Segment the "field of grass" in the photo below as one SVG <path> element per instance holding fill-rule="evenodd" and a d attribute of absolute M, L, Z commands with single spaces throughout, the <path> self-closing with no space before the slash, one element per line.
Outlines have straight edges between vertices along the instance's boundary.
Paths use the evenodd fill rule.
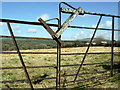
<path fill-rule="evenodd" d="M 97 74 L 87 74 L 79 75 L 77 79 L 78 80 L 83 79 L 81 80 L 85 80 L 91 78 L 91 80 L 85 81 L 81 81 L 78 83 L 74 83 L 74 85 L 68 86 L 67 87 L 68 83 L 64 83 L 66 82 L 73 81 L 75 76 L 61 77 L 61 84 L 62 82 L 61 87 L 66 87 L 78 89 L 79 88 L 118 88 L 118 84 L 120 81 L 118 78 L 119 77 L 105 77 L 110 75 L 110 62 L 109 64 L 105 64 L 89 65 L 84 65 L 81 70 L 80 73 L 95 73 Z M 57 55 L 53 54 L 22 54 L 22 56 L 24 60 L 26 66 L 47 66 L 51 65 L 56 66 L 56 59 Z M 2 76 L 2 80 L 7 80 L 5 81 L 11 80 L 15 80 L 26 79 L 24 72 L 22 69 L 5 69 L 1 71 Z M 40 77 L 47 74 L 48 76 L 46 77 L 55 77 L 56 75 L 56 69 L 52 67 L 47 67 L 49 68 L 37 68 L 27 69 L 29 73 L 31 79 L 33 79 L 37 77 Z M 17 54 L 3 54 L 2 57 L 2 67 L 13 67 L 22 66 L 20 62 L 19 58 Z M 86 58 L 84 63 L 102 63 L 111 61 L 111 55 L 109 54 L 88 54 Z M 80 64 L 81 61 L 84 55 L 62 55 L 61 58 L 61 65 Z M 56 80 L 54 79 L 46 79 L 41 82 L 37 84 L 33 84 L 34 88 L 47 88 L 55 86 Z M 16 82 L 14 83 L 3 83 L 2 86 L 3 88 L 7 88 L 6 85 L 7 85 L 12 88 L 29 88 L 29 84 L 26 82 Z M 71 48 L 62 48 L 62 53 L 81 53 L 85 52 L 87 47 L 75 47 Z M 71 67 L 61 67 L 61 75 L 65 75 L 76 74 L 77 71 L 79 66 L 73 66 Z M 108 47 L 91 47 L 89 52 L 110 52 L 112 48 Z M 21 52 L 55 52 L 58 50 L 54 49 L 36 49 L 32 50 L 21 50 Z M 114 57 L 114 62 L 119 61 L 118 54 L 115 54 Z M 119 52 L 118 47 L 114 47 L 114 52 Z M 114 70 L 113 74 L 119 74 L 119 72 L 118 70 Z M 96 72 L 100 72 L 102 71 L 106 71 L 103 73 L 96 73 Z M 103 77 L 99 79 L 96 78 L 99 77 Z M 114 64 L 117 66 L 118 63 Z M 71 84 L 73 84 L 72 82 Z"/>

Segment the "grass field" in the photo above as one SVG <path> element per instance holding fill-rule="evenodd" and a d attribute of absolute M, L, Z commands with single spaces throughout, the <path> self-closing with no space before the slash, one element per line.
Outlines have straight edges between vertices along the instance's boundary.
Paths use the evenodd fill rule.
<path fill-rule="evenodd" d="M 103 73 L 89 74 L 79 75 L 77 79 L 78 80 L 82 79 L 84 80 L 89 78 L 93 78 L 90 80 L 86 81 L 82 81 L 73 85 L 69 86 L 66 86 L 67 87 L 78 89 L 76 88 L 118 88 L 118 84 L 120 80 L 119 81 L 118 77 L 113 77 L 111 78 L 106 76 L 110 75 L 110 64 L 98 64 L 96 65 L 84 65 L 82 68 L 80 73 L 93 73 L 97 72 L 106 71 Z M 22 56 L 24 60 L 26 66 L 46 66 L 51 65 L 55 66 L 56 64 L 56 59 L 57 55 L 53 54 L 22 54 Z M 5 69 L 1 71 L 2 73 L 2 80 L 15 80 L 26 79 L 24 72 L 22 69 L 8 69 L 10 70 Z M 37 68 L 27 69 L 29 73 L 31 79 L 47 74 L 48 76 L 46 77 L 55 77 L 56 75 L 56 69 L 52 67 L 48 67 L 50 68 Z M 14 67 L 21 66 L 21 64 L 19 58 L 17 54 L 3 54 L 2 57 L 2 67 Z M 102 63 L 106 62 L 111 61 L 111 55 L 109 54 L 88 54 L 86 58 L 84 63 Z M 61 58 L 61 65 L 77 64 L 81 64 L 80 63 L 84 55 L 62 55 Z M 44 80 L 38 84 L 33 84 L 34 88 L 48 88 L 54 86 L 55 86 L 55 79 L 46 79 Z M 26 82 L 16 82 L 14 83 L 3 83 L 2 86 L 4 88 L 8 88 L 4 85 L 8 85 L 12 88 L 29 88 L 29 84 Z M 65 75 L 76 74 L 77 71 L 79 66 L 73 66 L 71 67 L 61 67 L 61 75 Z M 62 48 L 62 53 L 80 53 L 85 52 L 87 47 L 75 47 L 71 48 Z M 91 47 L 89 51 L 90 52 L 109 52 L 111 51 L 111 47 Z M 33 50 L 21 50 L 21 52 L 55 52 L 58 50 L 54 49 L 37 49 Z M 62 82 L 61 87 L 65 87 L 65 84 L 66 85 L 68 85 L 68 84 L 64 82 L 68 82 L 74 80 L 74 77 L 76 76 L 69 76 L 67 77 L 61 77 L 61 84 Z M 118 54 L 114 54 L 114 62 L 119 61 Z M 119 52 L 118 47 L 114 47 L 114 52 Z M 119 74 L 119 72 L 118 70 L 114 70 L 114 74 Z M 100 79 L 96 79 L 96 77 L 103 77 Z M 115 64 L 116 65 L 119 63 Z"/>

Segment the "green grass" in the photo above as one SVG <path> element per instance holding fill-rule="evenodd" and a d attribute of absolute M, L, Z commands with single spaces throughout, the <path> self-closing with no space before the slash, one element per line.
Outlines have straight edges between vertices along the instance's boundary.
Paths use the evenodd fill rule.
<path fill-rule="evenodd" d="M 110 64 L 102 64 L 100 65 L 87 65 L 83 66 L 80 72 L 81 73 L 91 73 L 103 71 L 107 71 L 104 73 L 89 74 L 79 75 L 77 79 L 78 80 L 83 79 L 87 79 L 91 78 L 91 80 L 86 81 L 82 81 L 73 85 L 70 86 L 65 86 L 62 84 L 61 85 L 61 88 L 74 88 L 75 90 L 79 89 L 88 88 L 115 88 L 119 87 L 117 86 L 119 81 L 117 77 L 114 77 L 110 78 L 110 77 L 99 79 L 94 79 L 97 77 L 106 77 L 106 75 L 110 75 L 110 70 L 104 67 L 109 67 L 110 69 Z M 50 55 L 34 54 L 32 55 L 24 54 L 22 55 L 26 66 L 47 66 L 51 65 L 56 66 L 56 55 Z M 24 73 L 23 69 L 10 69 L 8 70 L 2 70 L 2 79 L 5 80 L 13 80 L 26 79 L 25 73 Z M 55 77 L 56 75 L 56 69 L 51 67 L 49 68 L 37 68 L 27 69 L 29 73 L 31 79 L 41 76 L 42 76 L 45 74 L 49 75 L 46 77 Z M 91 55 L 87 55 L 87 56 L 84 63 L 101 63 L 105 62 L 110 61 L 111 57 L 111 55 L 109 54 L 94 54 L 96 55 L 89 54 Z M 22 66 L 19 59 L 18 55 L 14 55 L 10 54 L 12 55 L 3 55 L 3 59 L 2 63 L 3 67 L 9 67 Z M 72 55 L 68 56 L 68 55 L 66 56 L 61 56 L 61 65 L 70 64 L 80 64 L 83 57 L 83 55 Z M 34 88 L 43 88 L 47 87 L 48 88 L 54 86 L 55 86 L 55 79 L 46 79 L 47 80 L 43 80 L 41 83 L 37 84 L 33 84 L 34 86 Z M 61 67 L 61 75 L 65 75 L 76 74 L 77 70 L 78 70 L 78 66 L 74 66 L 70 67 Z M 29 84 L 25 82 L 17 82 L 13 83 L 10 83 L 12 84 L 6 83 L 12 88 L 29 88 Z M 66 79 L 67 82 L 74 80 L 74 77 L 76 76 L 69 76 L 67 77 L 61 77 L 61 83 L 62 83 L 64 83 L 65 79 Z M 114 61 L 118 61 L 118 55 L 114 55 Z M 3 88 L 7 88 L 6 87 L 4 83 L 2 84 Z M 119 73 L 118 71 L 114 70 L 114 73 Z M 67 84 L 66 82 L 65 85 L 68 85 Z"/>

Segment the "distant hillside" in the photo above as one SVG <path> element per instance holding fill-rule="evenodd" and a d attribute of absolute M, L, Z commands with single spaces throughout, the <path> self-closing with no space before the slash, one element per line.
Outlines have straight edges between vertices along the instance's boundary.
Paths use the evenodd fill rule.
<path fill-rule="evenodd" d="M 56 46 L 56 42 L 52 40 L 42 40 L 28 39 L 16 39 L 17 41 L 18 47 L 19 45 L 20 50 L 34 49 L 42 49 L 47 48 L 45 49 L 51 48 L 55 48 Z M 16 50 L 14 45 L 12 39 L 2 39 L 2 50 L 4 51 L 8 51 L 6 50 L 10 51 L 8 50 L 12 51 L 10 50 Z"/>
<path fill-rule="evenodd" d="M 52 40 L 44 40 L 30 39 L 16 39 L 17 41 L 18 47 L 19 45 L 20 50 L 35 49 L 43 49 L 56 48 L 57 46 L 56 42 Z M 64 42 L 64 46 L 62 47 L 78 47 L 87 46 L 89 41 L 90 41 L 90 38 L 87 38 L 79 40 L 67 41 L 62 41 Z M 8 39 L 4 38 L 2 40 L 2 50 L 5 51 L 9 51 L 16 50 L 14 45 L 12 39 Z M 111 41 L 99 38 L 95 38 L 93 41 L 93 43 L 97 43 L 96 44 L 92 44 L 92 45 L 97 46 L 102 46 L 100 45 L 105 46 L 111 46 Z M 115 46 L 120 46 L 120 41 L 115 41 Z M 106 42 L 105 41 L 108 43 L 102 44 L 101 41 L 102 41 Z"/>
<path fill-rule="evenodd" d="M 93 41 L 99 41 L 103 40 L 110 41 L 103 38 L 94 38 Z M 81 39 L 81 41 L 86 41 L 87 42 L 91 40 L 91 38 L 83 38 L 85 39 Z"/>

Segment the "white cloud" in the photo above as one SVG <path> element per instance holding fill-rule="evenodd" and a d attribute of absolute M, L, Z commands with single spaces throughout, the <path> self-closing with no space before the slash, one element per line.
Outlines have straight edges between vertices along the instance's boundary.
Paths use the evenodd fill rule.
<path fill-rule="evenodd" d="M 85 34 L 84 31 L 79 32 L 82 34 L 80 35 L 84 35 Z"/>
<path fill-rule="evenodd" d="M 111 27 L 112 25 L 112 21 L 106 21 L 106 25 L 107 27 Z"/>
<path fill-rule="evenodd" d="M 93 28 L 96 28 L 96 25 L 92 25 Z"/>
<path fill-rule="evenodd" d="M 111 28 L 112 26 L 112 21 L 106 21 L 105 24 L 101 24 L 100 23 L 99 28 Z M 95 28 L 96 26 L 97 25 L 93 25 L 91 26 Z"/>
<path fill-rule="evenodd" d="M 83 17 L 82 18 L 90 16 L 87 14 L 83 15 L 79 15 L 79 17 Z"/>
<path fill-rule="evenodd" d="M 20 29 L 20 26 L 18 25 L 14 25 L 16 26 L 12 26 L 12 29 L 16 29 L 16 30 Z"/>
<path fill-rule="evenodd" d="M 15 32 L 19 34 L 22 32 L 19 30 L 17 31 Z"/>
<path fill-rule="evenodd" d="M 27 32 L 30 33 L 36 33 L 37 31 L 37 29 L 28 29 Z"/>
<path fill-rule="evenodd" d="M 88 33 L 86 33 L 86 38 L 91 38 L 93 35 L 94 31 L 93 30 Z"/>
<path fill-rule="evenodd" d="M 106 39 L 111 39 L 111 33 L 106 31 L 105 32 L 101 32 L 96 34 L 95 37 L 102 37 Z"/>
<path fill-rule="evenodd" d="M 48 14 L 44 14 L 39 17 L 38 18 L 38 19 L 41 18 L 44 20 L 48 20 L 50 18 Z"/>
<path fill-rule="evenodd" d="M 84 31 L 80 31 L 80 33 L 78 33 L 75 35 L 74 36 L 75 39 L 79 39 L 84 36 L 85 36 L 85 32 Z"/>

